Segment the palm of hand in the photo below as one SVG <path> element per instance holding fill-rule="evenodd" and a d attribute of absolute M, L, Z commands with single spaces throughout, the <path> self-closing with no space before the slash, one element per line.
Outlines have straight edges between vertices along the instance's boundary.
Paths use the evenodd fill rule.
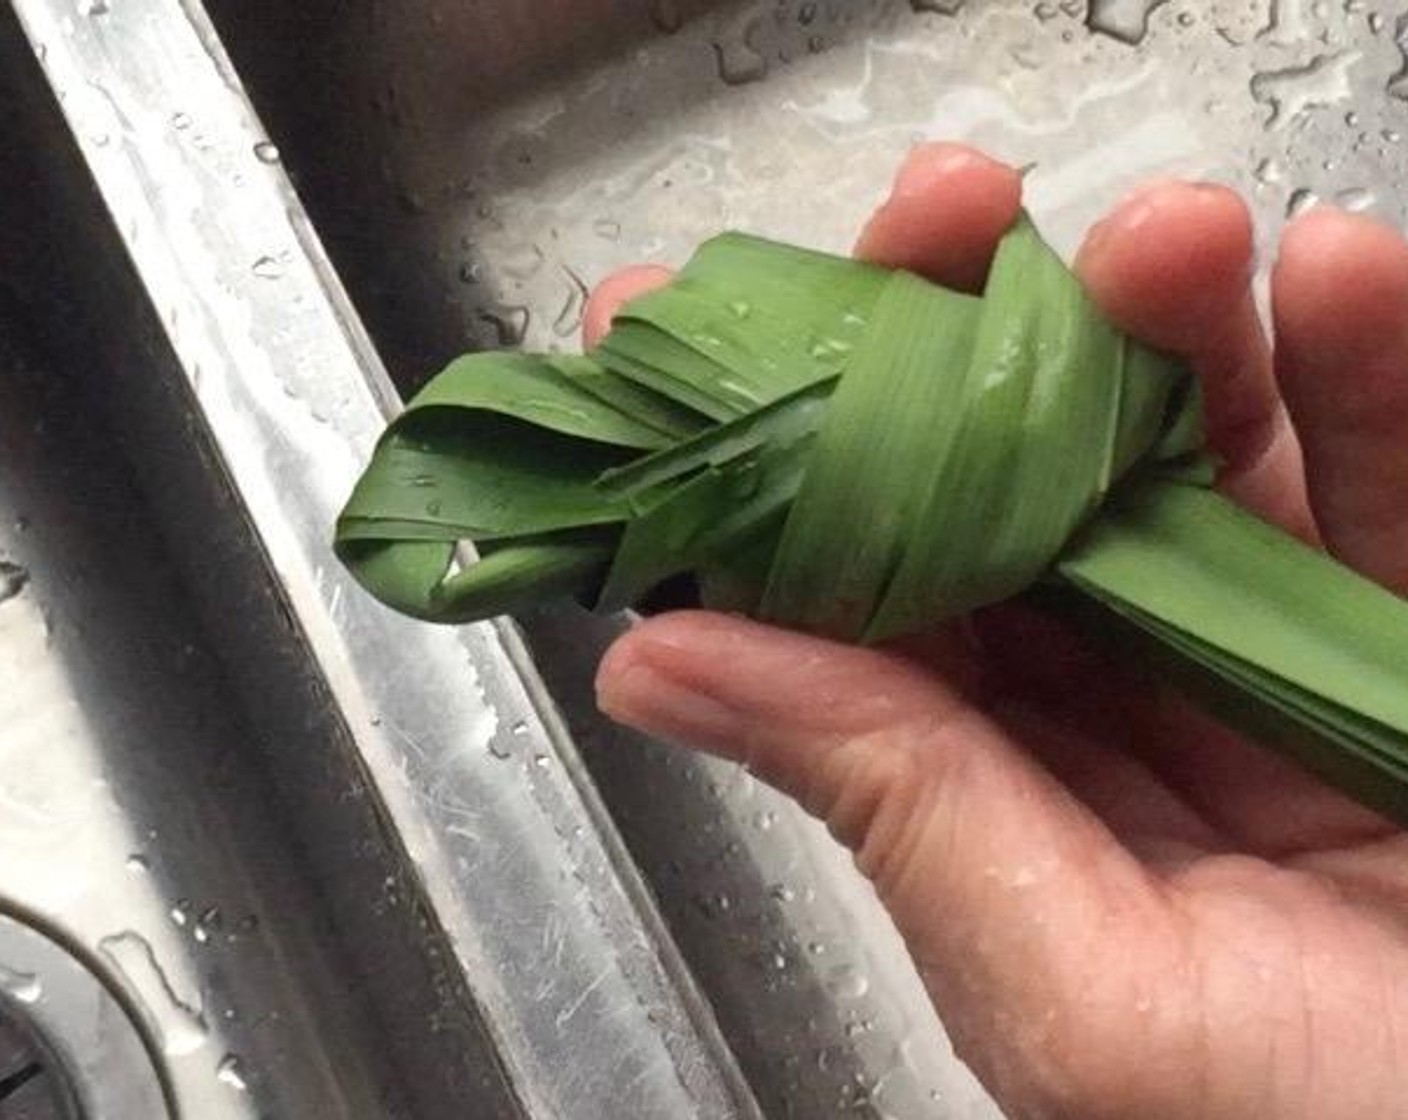
<path fill-rule="evenodd" d="M 1043 617 L 1005 606 L 968 625 L 887 651 L 858 650 L 710 614 L 653 619 L 622 641 L 604 662 L 599 686 L 605 710 L 648 731 L 743 761 L 825 820 L 852 849 L 891 911 L 961 1051 L 1013 1117 L 1356 1117 L 1408 1115 L 1408 921 L 1408 836 L 1095 653 Z M 1134 197 L 1091 233 L 1077 266 L 1090 291 L 1119 323 L 1152 343 L 1187 354 L 1204 382 L 1211 440 L 1229 466 L 1222 485 L 1241 500 L 1305 536 L 1317 535 L 1342 559 L 1396 590 L 1408 589 L 1408 247 L 1392 232 L 1343 214 L 1312 213 L 1288 232 L 1274 281 L 1277 347 L 1273 362 L 1249 293 L 1250 225 L 1240 201 L 1220 188 L 1162 184 Z M 1021 185 L 1015 173 L 967 149 L 942 144 L 916 151 L 860 241 L 861 255 L 962 286 L 977 287 L 997 238 L 1016 212 Z M 661 280 L 661 272 L 635 270 L 608 281 L 593 299 L 587 331 L 600 332 L 622 299 Z"/>

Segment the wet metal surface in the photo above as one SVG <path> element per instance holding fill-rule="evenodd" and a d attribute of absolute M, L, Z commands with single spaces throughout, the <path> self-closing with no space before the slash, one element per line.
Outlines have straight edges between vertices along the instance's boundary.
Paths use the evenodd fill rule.
<path fill-rule="evenodd" d="M 355 591 L 327 548 L 332 519 L 394 398 L 213 32 L 195 3 L 81 4 L 23 0 L 0 17 L 7 116 L 3 195 L 27 206 L 0 229 L 5 281 L 0 549 L 0 905 L 49 927 L 129 999 L 179 1109 L 189 1116 L 514 1116 L 747 1117 L 751 1097 L 661 926 L 509 626 L 433 631 L 398 620 Z"/>

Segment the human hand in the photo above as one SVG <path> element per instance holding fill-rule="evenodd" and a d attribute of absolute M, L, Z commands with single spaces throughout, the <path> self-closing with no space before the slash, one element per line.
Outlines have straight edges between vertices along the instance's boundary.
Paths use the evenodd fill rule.
<path fill-rule="evenodd" d="M 648 619 L 618 642 L 600 667 L 598 698 L 607 714 L 654 735 L 742 762 L 822 819 L 851 850 L 892 914 L 959 1050 L 1011 1117 L 1346 1119 L 1408 1116 L 1408 836 L 1274 756 L 1245 741 L 1041 616 L 1009 604 L 934 634 L 883 650 L 858 649 L 702 611 Z M 1075 266 L 1090 292 L 1117 324 L 1156 346 L 1186 355 L 1204 383 L 1210 443 L 1226 464 L 1224 490 L 1398 593 L 1408 593 L 1408 242 L 1370 220 L 1320 208 L 1298 218 L 1285 233 L 1273 277 L 1274 358 L 1251 297 L 1252 225 L 1242 201 L 1223 187 L 1162 182 L 1135 194 L 1089 233 Z M 1017 214 L 1022 184 L 1018 173 L 960 145 L 917 148 L 859 241 L 858 255 L 970 290 L 980 286 L 997 239 Z M 588 342 L 600 337 L 621 302 L 669 278 L 654 268 L 626 270 L 601 285 L 587 309 Z"/>

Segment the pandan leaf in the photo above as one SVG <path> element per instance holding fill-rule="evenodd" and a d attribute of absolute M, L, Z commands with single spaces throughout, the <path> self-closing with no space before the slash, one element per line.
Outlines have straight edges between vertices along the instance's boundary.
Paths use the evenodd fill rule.
<path fill-rule="evenodd" d="M 1408 822 L 1408 604 L 1209 490 L 1214 464 L 1204 452 L 1197 386 L 1184 366 L 1114 330 L 1025 217 L 1003 239 L 982 297 L 958 294 L 911 275 L 732 233 L 707 243 L 671 284 L 629 303 L 595 351 L 583 357 L 482 354 L 456 360 L 389 427 L 337 524 L 337 554 L 370 592 L 399 611 L 430 621 L 466 623 L 564 596 L 605 611 L 640 603 L 666 581 L 692 575 L 705 603 L 845 640 L 869 642 L 904 635 L 1030 589 L 1058 590 L 1084 624 L 1131 648 L 1221 713 L 1367 803 Z M 459 544 L 474 544 L 480 559 L 459 567 Z"/>

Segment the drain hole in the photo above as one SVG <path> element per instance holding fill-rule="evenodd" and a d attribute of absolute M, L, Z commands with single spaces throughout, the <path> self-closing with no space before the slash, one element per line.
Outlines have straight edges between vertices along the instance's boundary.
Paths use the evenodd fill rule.
<path fill-rule="evenodd" d="M 72 1091 L 40 1029 L 23 1014 L 21 1009 L 0 1000 L 0 1120 L 76 1120 L 79 1114 Z"/>
<path fill-rule="evenodd" d="M 162 1120 L 170 1115 L 157 1071 L 133 1021 L 102 981 L 78 957 L 34 928 L 0 912 L 0 1120 L 79 1120 L 83 1117 L 108 1117 L 114 1120 Z"/>

